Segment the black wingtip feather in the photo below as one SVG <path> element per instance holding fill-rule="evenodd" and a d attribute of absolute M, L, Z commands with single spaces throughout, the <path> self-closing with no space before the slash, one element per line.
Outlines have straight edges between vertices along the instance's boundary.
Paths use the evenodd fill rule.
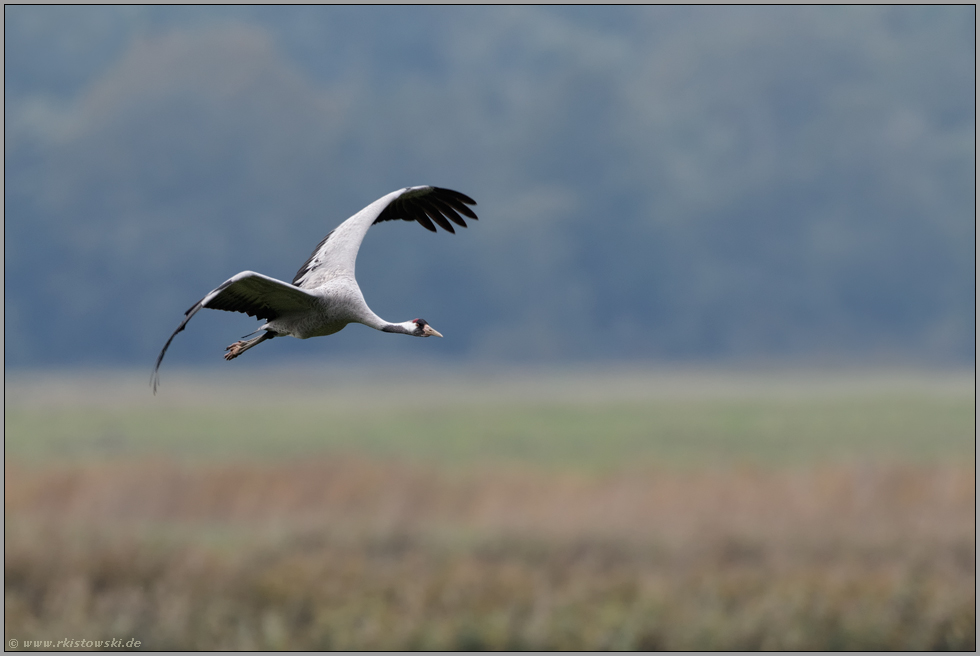
<path fill-rule="evenodd" d="M 432 232 L 438 232 L 436 225 L 455 235 L 452 223 L 464 228 L 468 226 L 460 214 L 477 221 L 477 216 L 467 205 L 476 205 L 475 201 L 465 194 L 448 189 L 436 187 L 419 188 L 415 193 L 396 198 L 385 208 L 374 222 L 375 224 L 391 220 L 415 221 Z"/>
<path fill-rule="evenodd" d="M 424 211 L 414 206 L 406 204 L 404 211 L 407 215 L 427 229 L 433 232 L 437 232 L 437 230 Z"/>
<path fill-rule="evenodd" d="M 433 222 L 449 232 L 455 234 L 455 231 L 450 223 L 443 215 L 440 209 L 432 204 L 427 202 L 424 200 L 419 200 L 418 205 Z"/>
<path fill-rule="evenodd" d="M 426 199 L 433 205 L 446 217 L 461 227 L 465 228 L 468 226 L 465 222 L 453 208 L 434 195 L 431 199 Z"/>
<path fill-rule="evenodd" d="M 151 378 L 151 384 L 154 396 L 156 393 L 160 383 L 159 370 L 165 355 L 169 347 L 176 335 L 183 331 L 190 320 L 203 306 L 202 305 L 204 298 L 189 308 L 178 328 L 174 331 L 165 344 L 158 356 Z"/>
<path fill-rule="evenodd" d="M 464 203 L 471 205 L 477 205 L 476 201 L 464 194 L 460 192 L 453 190 L 442 188 L 434 187 L 435 191 L 442 192 L 458 199 Z"/>
<path fill-rule="evenodd" d="M 468 202 L 475 205 L 476 203 L 461 193 L 458 198 L 448 194 L 441 197 L 441 200 L 452 207 L 452 208 L 470 218 L 476 220 L 478 216 L 464 203 Z"/>

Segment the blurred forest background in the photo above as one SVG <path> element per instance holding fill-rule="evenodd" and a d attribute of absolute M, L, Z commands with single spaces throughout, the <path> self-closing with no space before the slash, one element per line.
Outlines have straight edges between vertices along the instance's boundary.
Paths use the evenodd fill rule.
<path fill-rule="evenodd" d="M 250 364 L 302 358 L 390 358 L 423 352 L 426 359 L 521 362 L 758 360 L 967 365 L 974 358 L 975 7 L 571 7 L 439 8 L 385 7 L 5 7 L 5 366 L 148 366 L 189 305 L 236 272 L 251 269 L 288 281 L 325 233 L 350 215 L 390 190 L 421 183 L 455 188 L 477 199 L 480 222 L 461 234 L 435 236 L 410 224 L 386 225 L 367 237 L 357 273 L 372 309 L 393 322 L 423 316 L 448 337 L 438 343 L 379 338 L 360 326 L 309 344 L 283 340 L 249 353 Z M 228 340 L 251 330 L 250 320 L 202 315 L 167 355 L 175 363 L 215 363 Z"/>
<path fill-rule="evenodd" d="M 5 6 L 4 637 L 7 649 L 56 648 L 44 641 L 133 639 L 148 649 L 375 649 L 976 650 L 975 155 L 976 7 L 142 7 Z M 202 312 L 169 350 L 160 395 L 147 385 L 154 358 L 186 308 L 236 272 L 252 269 L 288 281 L 326 232 L 392 189 L 418 184 L 452 187 L 477 199 L 480 220 L 454 236 L 390 222 L 369 232 L 358 258 L 358 279 L 373 310 L 392 322 L 423 316 L 447 337 L 440 340 L 407 340 L 355 326 L 327 339 L 275 341 L 228 365 L 221 349 L 256 326 L 241 314 Z"/>

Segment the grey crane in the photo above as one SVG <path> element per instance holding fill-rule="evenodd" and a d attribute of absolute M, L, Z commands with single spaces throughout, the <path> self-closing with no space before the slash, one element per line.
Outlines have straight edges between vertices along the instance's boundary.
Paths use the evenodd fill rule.
<path fill-rule="evenodd" d="M 231 360 L 266 340 L 287 335 L 302 339 L 336 333 L 350 323 L 360 323 L 384 332 L 405 334 L 420 337 L 443 336 L 421 318 L 393 324 L 379 317 L 369 308 L 355 279 L 355 260 L 363 238 L 372 225 L 391 220 L 415 221 L 434 233 L 437 226 L 455 234 L 453 224 L 466 228 L 463 216 L 476 220 L 478 216 L 466 205 L 476 205 L 475 201 L 463 194 L 452 190 L 430 186 L 415 186 L 394 191 L 375 201 L 343 222 L 323 239 L 297 273 L 291 284 L 251 271 L 239 272 L 210 292 L 186 311 L 183 320 L 164 345 L 157 359 L 151 379 L 154 394 L 159 384 L 159 369 L 165 354 L 175 336 L 182 331 L 193 316 L 202 308 L 244 313 L 266 321 L 255 333 L 263 333 L 250 340 L 243 339 L 226 347 L 225 360 Z"/>

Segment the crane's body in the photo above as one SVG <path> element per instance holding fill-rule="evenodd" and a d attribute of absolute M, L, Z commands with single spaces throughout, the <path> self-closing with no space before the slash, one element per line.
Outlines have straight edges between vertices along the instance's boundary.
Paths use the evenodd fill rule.
<path fill-rule="evenodd" d="M 452 224 L 467 227 L 461 214 L 472 219 L 478 218 L 467 206 L 476 202 L 459 192 L 428 186 L 402 188 L 379 199 L 345 221 L 323 239 L 290 283 L 250 271 L 241 272 L 226 281 L 188 309 L 182 322 L 166 342 L 158 357 L 152 378 L 154 393 L 158 385 L 160 364 L 172 340 L 201 308 L 241 312 L 267 321 L 256 332 L 263 333 L 252 340 L 237 342 L 226 348 L 225 359 L 230 360 L 263 341 L 280 336 L 290 336 L 302 339 L 333 334 L 351 323 L 360 323 L 381 331 L 419 336 L 443 336 L 421 319 L 396 323 L 386 322 L 369 308 L 355 279 L 354 271 L 357 252 L 369 228 L 376 223 L 397 219 L 417 222 L 435 233 L 437 225 L 454 234 Z"/>

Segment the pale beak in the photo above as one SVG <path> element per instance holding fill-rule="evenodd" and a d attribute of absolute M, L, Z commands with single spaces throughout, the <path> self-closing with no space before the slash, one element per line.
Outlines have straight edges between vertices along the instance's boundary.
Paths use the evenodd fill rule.
<path fill-rule="evenodd" d="M 433 336 L 442 337 L 444 336 L 429 325 L 425 325 L 423 328 L 423 336 Z"/>

